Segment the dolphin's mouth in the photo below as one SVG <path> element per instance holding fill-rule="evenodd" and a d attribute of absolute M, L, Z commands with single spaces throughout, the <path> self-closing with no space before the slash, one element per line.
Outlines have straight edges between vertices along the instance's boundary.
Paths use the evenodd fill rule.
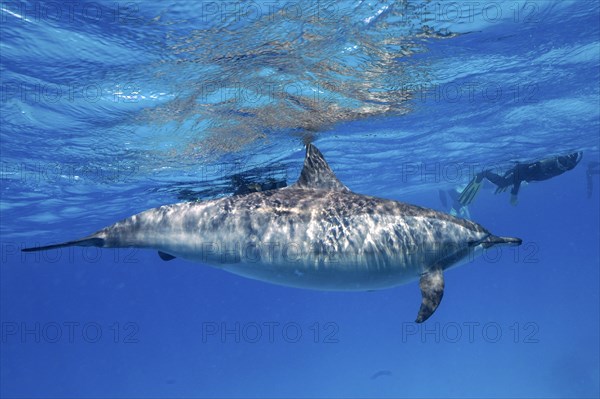
<path fill-rule="evenodd" d="M 484 248 L 488 248 L 497 245 L 501 244 L 514 246 L 518 246 L 522 244 L 522 239 L 514 237 L 506 237 L 496 236 L 491 234 L 480 240 L 470 242 L 469 245 L 472 246 L 482 245 Z"/>

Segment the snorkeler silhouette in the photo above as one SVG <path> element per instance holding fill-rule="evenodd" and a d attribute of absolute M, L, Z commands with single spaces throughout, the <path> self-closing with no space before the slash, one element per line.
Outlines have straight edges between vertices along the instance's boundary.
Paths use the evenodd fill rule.
<path fill-rule="evenodd" d="M 531 163 L 518 163 L 502 176 L 487 170 L 477 174 L 465 188 L 459 198 L 459 202 L 463 205 L 467 205 L 471 203 L 480 189 L 483 178 L 485 178 L 497 186 L 495 193 L 500 193 L 505 191 L 512 186 L 511 193 L 511 204 L 516 205 L 517 201 L 517 196 L 522 182 L 541 181 L 550 179 L 574 168 L 580 161 L 582 156 L 582 152 L 578 152 L 563 156 L 558 156 L 547 158 Z"/>
<path fill-rule="evenodd" d="M 586 171 L 587 185 L 587 197 L 590 198 L 592 197 L 593 185 L 593 175 L 600 175 L 600 162 L 594 161 L 588 163 L 588 166 Z"/>

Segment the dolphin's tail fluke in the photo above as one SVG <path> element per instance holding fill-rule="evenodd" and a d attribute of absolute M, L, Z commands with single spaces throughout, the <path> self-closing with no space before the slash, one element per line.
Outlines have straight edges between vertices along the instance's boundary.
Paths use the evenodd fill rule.
<path fill-rule="evenodd" d="M 77 240 L 70 241 L 57 244 L 36 247 L 24 248 L 21 250 L 24 252 L 30 252 L 48 250 L 66 247 L 75 246 L 98 247 L 104 247 L 105 240 L 101 238 L 92 236 L 89 236 L 84 238 Z"/>

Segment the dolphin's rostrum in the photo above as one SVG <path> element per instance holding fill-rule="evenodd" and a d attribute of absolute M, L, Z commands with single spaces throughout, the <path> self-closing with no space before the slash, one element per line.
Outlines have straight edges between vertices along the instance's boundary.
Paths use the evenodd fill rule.
<path fill-rule="evenodd" d="M 308 144 L 303 168 L 299 180 L 289 187 L 200 202 L 192 202 L 167 205 L 145 211 L 118 222 L 84 238 L 59 244 L 22 249 L 27 252 L 71 246 L 156 248 L 164 261 L 178 257 L 207 264 L 247 277 L 282 285 L 323 290 L 372 290 L 392 287 L 420 278 L 422 302 L 416 322 L 423 322 L 433 314 L 442 299 L 444 288 L 443 271 L 488 247 L 499 244 L 521 245 L 521 239 L 495 236 L 478 224 L 443 213 L 399 202 L 354 193 L 338 180 L 321 153 L 313 144 Z"/>

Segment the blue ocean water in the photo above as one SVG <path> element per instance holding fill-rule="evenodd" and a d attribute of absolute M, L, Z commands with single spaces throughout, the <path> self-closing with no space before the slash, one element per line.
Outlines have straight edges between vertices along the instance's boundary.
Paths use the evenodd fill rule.
<path fill-rule="evenodd" d="M 17 1 L 0 4 L 1 139 L 0 396 L 4 398 L 296 397 L 483 398 L 596 398 L 600 396 L 600 253 L 600 177 L 586 172 L 599 159 L 600 11 L 597 1 L 550 1 L 438 2 L 392 1 L 73 2 Z M 466 185 L 474 173 L 488 168 L 501 171 L 521 162 L 583 150 L 583 160 L 575 169 L 550 180 L 521 187 L 518 206 L 511 206 L 508 193 L 494 195 L 491 185 L 484 188 L 469 210 L 471 218 L 496 234 L 522 237 L 523 246 L 493 251 L 447 272 L 444 300 L 432 318 L 421 326 L 413 323 L 421 299 L 417 282 L 389 290 L 359 293 L 320 292 L 269 285 L 182 260 L 163 262 L 154 251 L 79 248 L 24 254 L 20 248 L 79 238 L 127 216 L 162 204 L 232 195 L 242 182 L 295 181 L 303 164 L 303 140 L 310 137 L 321 150 L 340 179 L 354 191 L 447 211 L 438 193 Z"/>

